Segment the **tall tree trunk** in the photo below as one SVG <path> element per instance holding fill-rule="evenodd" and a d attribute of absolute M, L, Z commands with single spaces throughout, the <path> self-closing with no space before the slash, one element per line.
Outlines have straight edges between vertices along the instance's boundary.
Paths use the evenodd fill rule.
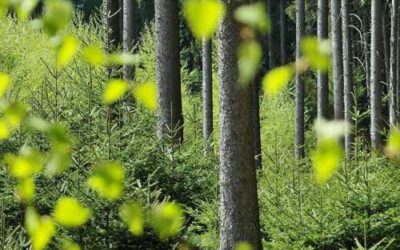
<path fill-rule="evenodd" d="M 268 64 L 268 68 L 271 69 L 276 66 L 275 57 L 275 53 L 274 38 L 272 34 L 273 34 L 274 30 L 274 22 L 272 20 L 271 24 L 271 29 L 267 37 L 268 49 L 268 57 L 269 61 Z M 271 20 L 273 19 L 273 7 L 272 0 L 267 0 L 267 6 L 268 16 L 269 16 Z"/>
<path fill-rule="evenodd" d="M 304 125 L 305 99 L 305 89 L 303 76 L 300 72 L 296 72 L 296 125 L 295 130 L 296 137 L 295 154 L 297 159 L 301 159 L 305 157 L 304 146 L 305 142 L 304 137 Z M 305 31 L 305 4 L 304 0 L 296 0 L 296 60 L 301 59 L 301 41 L 304 35 Z"/>
<path fill-rule="evenodd" d="M 261 168 L 262 166 L 262 155 L 261 140 L 261 136 L 260 129 L 261 131 L 260 116 L 260 77 L 257 77 L 251 87 L 252 89 L 252 109 L 254 140 L 254 150 L 255 164 L 256 168 Z"/>
<path fill-rule="evenodd" d="M 329 93 L 328 77 L 327 73 L 322 71 L 318 71 L 317 77 L 318 91 L 318 118 L 328 118 Z M 328 38 L 328 21 L 329 7 L 328 0 L 318 0 L 318 25 L 317 30 L 318 28 L 318 37 L 320 40 Z"/>
<path fill-rule="evenodd" d="M 108 53 L 112 52 L 121 45 L 122 37 L 121 21 L 122 9 L 120 5 L 120 1 L 116 0 L 104 0 L 103 5 L 105 14 L 106 36 L 106 49 Z"/>
<path fill-rule="evenodd" d="M 260 233 L 259 210 L 257 188 L 256 170 L 254 166 L 253 135 L 251 104 L 252 91 L 250 87 L 244 88 L 239 86 L 238 80 L 237 57 L 236 51 L 240 40 L 239 31 L 239 27 L 234 20 L 233 15 L 235 8 L 243 3 L 248 3 L 248 1 L 239 1 L 223 0 L 227 7 L 227 13 L 224 20 L 220 25 L 219 36 L 220 41 L 219 50 L 220 106 L 221 135 L 220 152 L 220 199 L 221 205 L 220 214 L 221 218 L 220 235 L 220 250 L 229 250 L 234 249 L 236 244 L 241 241 L 245 241 L 251 244 L 257 250 L 262 249 Z"/>
<path fill-rule="evenodd" d="M 397 19 L 399 5 L 397 0 L 392 0 L 391 17 L 391 27 L 390 50 L 390 70 L 389 93 L 389 116 L 390 126 L 392 127 L 396 126 L 397 121 L 396 102 L 397 82 L 398 82 L 396 69 L 398 68 L 398 36 L 397 38 L 398 32 L 398 17 Z"/>
<path fill-rule="evenodd" d="M 344 88 L 344 114 L 345 120 L 351 124 L 353 124 L 352 114 L 353 102 L 353 90 L 352 67 L 352 49 L 350 39 L 350 7 L 349 0 L 341 0 L 342 16 L 342 23 L 343 45 L 343 56 Z M 353 134 L 349 133 L 345 138 L 345 147 L 346 157 L 350 160 L 352 150 Z"/>
<path fill-rule="evenodd" d="M 286 0 L 279 0 L 279 4 L 280 22 L 280 61 L 281 65 L 283 65 L 287 63 L 287 47 L 286 42 L 287 44 L 286 37 L 287 30 L 286 23 L 286 15 L 285 11 L 286 5 Z"/>
<path fill-rule="evenodd" d="M 182 102 L 180 76 L 180 59 L 179 36 L 179 0 L 155 0 L 155 19 L 156 41 L 156 78 L 158 89 L 158 134 L 160 138 L 171 138 L 176 142 L 183 142 L 183 125 Z"/>
<path fill-rule="evenodd" d="M 371 75 L 370 80 L 371 98 L 371 142 L 373 149 L 377 150 L 381 148 L 382 142 L 382 138 L 380 133 L 381 125 L 381 92 L 380 94 L 381 86 L 380 79 L 381 71 L 381 42 L 381 30 L 382 6 L 381 0 L 372 0 L 371 3 L 371 58 L 370 62 L 371 66 Z"/>
<path fill-rule="evenodd" d="M 123 49 L 125 53 L 131 53 L 133 48 L 135 37 L 134 17 L 135 11 L 134 0 L 123 0 Z M 124 79 L 129 80 L 133 80 L 134 77 L 133 72 L 133 66 L 131 65 L 125 65 L 123 69 L 123 73 Z"/>
<path fill-rule="evenodd" d="M 208 142 L 213 131 L 213 102 L 212 79 L 212 40 L 203 40 L 202 61 L 202 69 L 203 79 L 202 83 L 203 83 L 202 89 L 203 109 L 203 135 L 204 139 Z"/>
<path fill-rule="evenodd" d="M 344 95 L 343 86 L 343 70 L 342 47 L 341 23 L 340 14 L 340 0 L 331 0 L 331 24 L 332 40 L 333 62 L 333 77 L 334 99 L 334 107 L 335 119 L 344 119 L 344 104 L 343 93 Z"/>

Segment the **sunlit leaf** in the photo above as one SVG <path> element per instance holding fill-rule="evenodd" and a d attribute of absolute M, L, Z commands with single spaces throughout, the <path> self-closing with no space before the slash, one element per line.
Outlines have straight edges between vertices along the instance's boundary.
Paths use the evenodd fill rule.
<path fill-rule="evenodd" d="M 36 117 L 32 116 L 27 119 L 26 124 L 29 128 L 42 132 L 47 132 L 47 131 L 50 127 L 48 123 L 44 120 L 38 117 Z"/>
<path fill-rule="evenodd" d="M 40 0 L 15 0 L 11 1 L 19 19 L 21 20 L 25 20 L 29 18 L 31 14 L 36 7 L 39 1 Z"/>
<path fill-rule="evenodd" d="M 47 132 L 47 135 L 50 142 L 55 151 L 62 153 L 67 153 L 71 151 L 73 144 L 73 139 L 69 132 L 67 127 L 65 125 L 61 124 L 54 124 L 49 127 L 49 128 Z"/>
<path fill-rule="evenodd" d="M 9 88 L 11 84 L 11 79 L 8 74 L 0 72 L 0 98 L 4 97 L 4 96 Z"/>
<path fill-rule="evenodd" d="M 184 219 L 183 209 L 177 203 L 164 203 L 157 206 L 152 210 L 150 221 L 152 226 L 155 230 L 161 240 L 166 240 L 166 239 L 174 236 L 179 233 L 183 225 Z"/>
<path fill-rule="evenodd" d="M 44 14 L 42 20 L 44 29 L 50 36 L 54 36 L 60 31 L 64 29 L 70 21 L 72 16 L 73 9 L 72 2 L 65 0 L 46 0 L 45 3 Z"/>
<path fill-rule="evenodd" d="M 58 151 L 53 151 L 47 164 L 45 170 L 45 174 L 48 176 L 54 176 L 61 173 L 65 171 L 70 167 L 71 163 L 71 157 L 69 154 L 60 152 Z"/>
<path fill-rule="evenodd" d="M 35 194 L 35 184 L 33 178 L 29 177 L 31 178 L 27 178 L 21 179 L 19 180 L 17 186 L 17 194 L 20 199 L 26 202 L 29 202 L 34 198 Z"/>
<path fill-rule="evenodd" d="M 302 52 L 307 61 L 311 67 L 315 69 L 315 70 L 328 71 L 331 65 L 331 44 L 329 40 L 324 40 L 320 41 L 316 38 L 312 37 L 307 37 L 302 40 L 301 45 Z"/>
<path fill-rule="evenodd" d="M 29 148 L 22 148 L 19 155 L 7 154 L 4 158 L 5 163 L 9 166 L 10 172 L 12 176 L 22 179 L 30 177 L 37 173 L 41 171 L 43 167 L 43 159 L 41 154 L 37 151 L 33 149 Z"/>
<path fill-rule="evenodd" d="M 317 119 L 315 123 L 315 128 L 317 135 L 318 138 L 321 139 L 326 138 L 339 139 L 349 133 L 351 129 L 351 125 L 347 122 L 342 120 L 339 120 L 327 121 L 323 119 Z"/>
<path fill-rule="evenodd" d="M 82 54 L 83 58 L 89 63 L 95 66 L 97 66 L 104 65 L 107 59 L 107 57 L 103 50 L 103 49 L 100 48 L 95 46 L 88 46 L 83 49 Z"/>
<path fill-rule="evenodd" d="M 240 242 L 236 244 L 235 249 L 236 250 L 252 250 L 254 249 L 250 243 L 246 242 Z"/>
<path fill-rule="evenodd" d="M 10 104 L 9 104 L 5 107 L 4 114 L 4 118 L 8 126 L 12 129 L 14 129 L 18 127 L 21 123 L 25 117 L 27 111 L 25 106 L 22 104 L 18 102 L 14 102 Z"/>
<path fill-rule="evenodd" d="M 271 95 L 276 95 L 280 93 L 288 84 L 293 78 L 294 76 L 295 70 L 293 66 L 289 65 L 287 66 L 283 66 L 270 70 L 265 76 L 263 80 L 263 87 L 266 94 Z"/>
<path fill-rule="evenodd" d="M 70 197 L 62 197 L 57 200 L 55 206 L 53 216 L 56 222 L 64 226 L 69 227 L 79 227 L 85 224 L 89 219 L 91 215 L 91 211 L 80 203 L 79 201 L 74 198 Z"/>
<path fill-rule="evenodd" d="M 133 92 L 134 97 L 138 103 L 140 103 L 147 108 L 152 111 L 155 111 L 157 108 L 157 88 L 155 83 L 153 82 L 149 82 L 141 84 L 135 86 Z"/>
<path fill-rule="evenodd" d="M 398 128 L 393 128 L 390 132 L 386 146 L 385 150 L 387 155 L 390 157 L 399 157 L 400 155 L 400 129 Z"/>
<path fill-rule="evenodd" d="M 58 48 L 57 51 L 57 67 L 62 68 L 71 62 L 75 55 L 77 51 L 79 46 L 79 42 L 78 41 L 75 37 L 71 35 L 66 35 L 68 36 L 64 37 L 62 42 Z"/>
<path fill-rule="evenodd" d="M 65 239 L 62 241 L 61 250 L 81 250 L 81 247 L 75 242 L 69 239 Z"/>
<path fill-rule="evenodd" d="M 221 21 L 224 15 L 225 11 L 225 6 L 217 0 L 186 0 L 184 3 L 184 14 L 188 23 L 188 25 L 196 38 L 201 39 L 205 38 L 206 39 L 210 38 L 216 30 L 220 21 Z"/>
<path fill-rule="evenodd" d="M 267 13 L 265 5 L 261 2 L 256 3 L 242 6 L 237 9 L 234 14 L 235 19 L 240 22 L 260 31 L 261 32 L 265 33 L 269 31 L 271 26 L 269 16 L 268 18 Z"/>
<path fill-rule="evenodd" d="M 238 78 L 240 84 L 245 86 L 249 84 L 253 80 L 257 73 L 260 67 L 262 58 L 262 49 L 259 43 L 253 40 L 248 40 L 250 41 L 245 41 L 240 44 L 238 50 L 238 60 L 239 80 Z"/>
<path fill-rule="evenodd" d="M 6 14 L 8 9 L 9 1 L 10 0 L 0 0 L 0 18 L 3 18 Z"/>
<path fill-rule="evenodd" d="M 114 200 L 118 198 L 122 195 L 124 187 L 125 172 L 123 167 L 116 163 L 105 163 L 95 168 L 92 175 L 88 180 L 88 185 L 102 197 L 109 200 Z"/>
<path fill-rule="evenodd" d="M 331 138 L 324 138 L 319 140 L 317 146 L 315 150 L 312 154 L 312 161 L 314 172 L 314 176 L 317 183 L 321 185 L 325 184 L 335 173 L 339 167 L 343 158 L 343 150 L 339 142 L 339 140 Z"/>
<path fill-rule="evenodd" d="M 25 215 L 25 226 L 28 233 L 31 239 L 32 243 L 32 250 L 41 250 L 45 249 L 55 234 L 56 229 L 55 225 L 53 221 L 50 217 L 46 216 L 40 217 L 37 213 L 33 207 L 27 207 Z"/>
<path fill-rule="evenodd" d="M 132 54 L 128 53 L 121 53 L 119 54 L 113 54 L 109 55 L 108 59 L 108 63 L 114 65 L 134 65 L 139 63 L 139 55 Z"/>
<path fill-rule="evenodd" d="M 137 203 L 135 202 L 130 202 L 132 203 L 125 204 L 121 206 L 120 211 L 120 216 L 124 222 L 129 228 L 130 232 L 135 236 L 140 236 L 143 234 L 144 220 L 144 215 L 142 207 Z"/>
<path fill-rule="evenodd" d="M 109 105 L 113 103 L 123 97 L 128 90 L 129 86 L 127 82 L 123 80 L 119 79 L 111 79 L 106 85 L 105 89 L 103 93 L 103 103 Z"/>
<path fill-rule="evenodd" d="M 4 119 L 1 119 L 0 122 L 0 140 L 3 140 L 8 138 L 10 134 L 10 132 L 11 132 L 9 127 L 7 123 Z"/>

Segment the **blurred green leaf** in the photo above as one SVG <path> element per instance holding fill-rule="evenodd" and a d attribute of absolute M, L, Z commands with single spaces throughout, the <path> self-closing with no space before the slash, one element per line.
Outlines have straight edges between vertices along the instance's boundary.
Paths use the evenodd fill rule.
<path fill-rule="evenodd" d="M 51 177 L 64 172 L 65 171 L 70 167 L 71 163 L 71 157 L 69 154 L 55 151 L 53 151 L 50 156 L 49 160 L 46 166 L 45 173 L 46 175 Z"/>
<path fill-rule="evenodd" d="M 293 78 L 295 73 L 295 70 L 293 66 L 289 65 L 287 66 L 283 66 L 270 70 L 265 76 L 263 80 L 263 86 L 265 93 L 269 95 L 274 96 L 280 93 L 288 84 Z"/>
<path fill-rule="evenodd" d="M 251 244 L 250 244 L 247 242 L 240 242 L 236 244 L 235 249 L 236 250 L 252 250 L 254 249 Z"/>
<path fill-rule="evenodd" d="M 113 54 L 109 55 L 108 60 L 108 64 L 115 65 L 135 65 L 139 63 L 140 61 L 139 56 L 135 54 L 125 53 L 121 53 L 117 54 Z"/>
<path fill-rule="evenodd" d="M 165 240 L 178 234 L 183 226 L 184 221 L 184 217 L 183 210 L 179 204 L 169 202 L 165 203 L 159 205 L 154 208 L 151 214 L 150 221 L 151 225 L 155 230 L 161 240 Z"/>
<path fill-rule="evenodd" d="M 254 78 L 258 72 L 261 64 L 262 56 L 262 49 L 259 43 L 254 40 L 247 40 L 249 41 L 244 41 L 239 45 L 238 52 L 238 61 L 239 77 L 238 82 L 243 86 L 247 86 Z"/>
<path fill-rule="evenodd" d="M 122 195 L 124 187 L 125 172 L 123 167 L 119 164 L 115 163 L 104 163 L 95 168 L 92 175 L 88 180 L 88 185 L 102 197 L 109 200 L 113 200 L 117 199 Z"/>
<path fill-rule="evenodd" d="M 98 66 L 103 65 L 106 63 L 107 57 L 103 50 L 103 49 L 100 48 L 96 46 L 89 46 L 84 48 L 82 53 L 83 59 L 94 66 Z"/>
<path fill-rule="evenodd" d="M 398 128 L 392 128 L 389 134 L 385 150 L 387 155 L 390 157 L 399 157 L 400 155 L 400 129 Z"/>
<path fill-rule="evenodd" d="M 331 44 L 329 40 L 324 40 L 320 41 L 314 37 L 307 37 L 302 39 L 301 46 L 302 52 L 307 61 L 312 68 L 316 70 L 328 71 L 331 65 Z"/>
<path fill-rule="evenodd" d="M 123 97 L 128 90 L 129 86 L 127 82 L 123 80 L 119 79 L 112 79 L 107 83 L 103 93 L 103 103 L 107 105 L 109 105 L 117 101 Z"/>
<path fill-rule="evenodd" d="M 262 2 L 257 2 L 257 3 L 246 5 L 244 5 L 240 7 L 235 11 L 234 16 L 237 21 L 255 29 L 263 33 L 265 33 L 269 32 L 271 24 L 270 20 L 267 14 L 266 7 Z"/>
<path fill-rule="evenodd" d="M 183 9 L 185 17 L 192 32 L 197 39 L 209 39 L 217 29 L 218 25 L 224 16 L 225 10 L 225 6 L 221 3 L 216 0 L 185 0 Z"/>
<path fill-rule="evenodd" d="M 65 239 L 63 240 L 62 241 L 61 250 L 81 250 L 81 247 L 75 242 L 69 239 Z"/>
<path fill-rule="evenodd" d="M 85 224 L 89 219 L 91 215 L 91 211 L 87 208 L 82 205 L 79 201 L 74 198 L 70 197 L 62 197 L 57 200 L 55 206 L 53 216 L 56 222 L 66 227 L 79 227 Z"/>
<path fill-rule="evenodd" d="M 140 84 L 136 86 L 135 87 L 133 91 L 134 98 L 136 99 L 138 103 L 142 104 L 143 106 L 147 108 L 151 111 L 155 111 L 157 108 L 157 88 L 155 83 L 153 82 L 148 82 L 146 83 Z"/>
<path fill-rule="evenodd" d="M 73 10 L 73 6 L 70 1 L 62 0 L 46 0 L 44 8 L 44 14 L 42 19 L 43 25 L 45 32 L 51 36 L 55 36 L 58 32 L 64 29 L 69 23 L 72 17 Z"/>
<path fill-rule="evenodd" d="M 27 111 L 25 106 L 19 102 L 14 102 L 6 105 L 4 112 L 4 118 L 8 126 L 12 129 L 14 129 L 18 127 L 21 123 L 25 117 Z"/>
<path fill-rule="evenodd" d="M 20 155 L 6 154 L 4 158 L 5 163 L 9 166 L 11 175 L 17 178 L 22 179 L 28 178 L 39 172 L 43 169 L 43 158 L 41 154 L 37 151 L 31 148 L 26 147 L 21 149 Z"/>
<path fill-rule="evenodd" d="M 77 51 L 79 47 L 79 42 L 75 37 L 71 35 L 66 35 L 63 39 L 60 45 L 57 49 L 57 60 L 56 58 L 58 68 L 62 68 L 69 64 L 72 60 L 77 52 Z"/>
<path fill-rule="evenodd" d="M 312 162 L 314 171 L 314 175 L 316 182 L 320 185 L 326 184 L 329 180 L 335 173 L 339 167 L 343 158 L 343 150 L 338 140 L 333 138 L 323 138 L 318 140 L 317 146 L 315 150 L 312 154 Z"/>
<path fill-rule="evenodd" d="M 30 236 L 32 243 L 32 250 L 41 250 L 45 249 L 55 234 L 56 228 L 53 221 L 50 217 L 46 216 L 41 217 L 37 214 L 36 210 L 32 207 L 27 207 L 25 215 L 25 226 L 29 236 Z"/>
<path fill-rule="evenodd" d="M 11 84 L 11 79 L 9 75 L 5 73 L 0 72 L 0 98 L 4 97 L 4 96 L 9 88 Z"/>
<path fill-rule="evenodd" d="M 32 177 L 27 177 L 29 178 L 26 178 L 18 180 L 17 189 L 17 194 L 20 199 L 26 202 L 31 202 L 35 195 L 35 191 L 36 189 L 34 181 Z"/>
<path fill-rule="evenodd" d="M 138 203 L 134 202 L 130 202 L 130 203 L 125 204 L 120 207 L 120 213 L 119 211 L 120 216 L 125 224 L 129 227 L 130 232 L 135 236 L 140 236 L 143 234 L 144 222 L 144 215 L 142 207 Z"/>
<path fill-rule="evenodd" d="M 20 20 L 24 20 L 28 19 L 33 11 L 36 7 L 39 2 L 39 0 L 12 0 L 11 2 L 15 11 L 16 12 L 18 17 Z"/>

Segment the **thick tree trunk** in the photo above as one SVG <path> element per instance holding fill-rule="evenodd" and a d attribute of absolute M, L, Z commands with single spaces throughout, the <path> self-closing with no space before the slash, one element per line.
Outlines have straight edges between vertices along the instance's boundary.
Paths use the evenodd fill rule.
<path fill-rule="evenodd" d="M 372 0 L 371 3 L 371 58 L 370 62 L 371 66 L 371 75 L 370 80 L 371 98 L 371 142 L 373 149 L 377 150 L 381 148 L 382 142 L 382 138 L 380 133 L 381 127 L 381 85 L 380 81 L 381 69 L 381 37 L 381 30 L 382 6 L 381 0 Z"/>
<path fill-rule="evenodd" d="M 350 7 L 349 0 L 341 0 L 342 16 L 342 23 L 343 45 L 343 53 L 344 91 L 344 114 L 345 120 L 351 124 L 353 124 L 352 114 L 353 102 L 353 90 L 352 67 L 352 50 L 350 38 Z M 346 157 L 350 160 L 352 150 L 353 134 L 349 133 L 345 138 L 345 147 Z"/>
<path fill-rule="evenodd" d="M 341 22 L 340 13 L 340 0 L 331 0 L 331 24 L 332 40 L 333 62 L 333 77 L 334 99 L 334 107 L 335 119 L 344 119 L 344 104 L 343 93 L 344 95 L 343 86 L 343 70 L 342 47 Z"/>
<path fill-rule="evenodd" d="M 272 0 L 267 0 L 267 8 L 268 14 L 271 20 L 271 29 L 267 37 L 268 43 L 268 57 L 269 61 L 268 64 L 268 68 L 271 69 L 276 66 L 275 57 L 275 52 L 274 39 L 273 35 L 274 29 L 273 15 L 273 7 Z"/>
<path fill-rule="evenodd" d="M 129 53 L 132 52 L 133 47 L 135 38 L 134 16 L 135 12 L 134 0 L 123 0 L 123 49 L 125 53 Z M 123 71 L 124 79 L 129 80 L 133 80 L 134 77 L 133 72 L 133 66 L 131 65 L 125 65 L 123 69 Z"/>
<path fill-rule="evenodd" d="M 227 13 L 225 18 L 220 26 L 219 35 L 220 42 L 219 49 L 220 106 L 221 135 L 220 152 L 220 196 L 221 201 L 220 214 L 221 218 L 220 233 L 220 250 L 232 250 L 238 242 L 245 241 L 251 244 L 257 250 L 262 249 L 260 233 L 259 210 L 257 191 L 257 187 L 256 170 L 254 166 L 253 135 L 251 104 L 252 91 L 250 87 L 244 88 L 239 86 L 238 80 L 237 59 L 236 51 L 240 40 L 239 35 L 239 27 L 234 20 L 233 13 L 236 7 L 242 3 L 247 3 L 247 1 L 239 1 L 223 0 L 227 7 Z"/>
<path fill-rule="evenodd" d="M 279 1 L 280 25 L 280 61 L 281 65 L 283 65 L 287 63 L 287 47 L 286 42 L 287 44 L 286 37 L 287 30 L 286 23 L 286 15 L 285 11 L 286 5 L 286 0 L 281 0 Z"/>
<path fill-rule="evenodd" d="M 254 141 L 254 150 L 255 164 L 256 168 L 261 168 L 262 166 L 262 155 L 261 140 L 261 136 L 260 129 L 261 131 L 260 114 L 260 78 L 258 77 L 256 81 L 252 84 L 251 89 L 252 87 L 252 109 L 253 119 Z"/>
<path fill-rule="evenodd" d="M 179 0 L 155 0 L 155 19 L 156 41 L 156 75 L 158 90 L 158 134 L 160 138 L 171 138 L 176 142 L 183 142 L 183 125 L 182 102 L 181 94 L 180 71 L 179 27 Z"/>
<path fill-rule="evenodd" d="M 210 40 L 203 41 L 202 69 L 203 79 L 202 84 L 203 114 L 203 135 L 204 139 L 208 142 L 213 131 L 213 102 L 212 79 L 212 41 Z"/>
<path fill-rule="evenodd" d="M 396 69 L 398 68 L 398 36 L 397 38 L 398 32 L 398 22 L 397 24 L 398 18 L 397 19 L 398 11 L 398 0 L 392 0 L 391 17 L 391 27 L 390 50 L 390 70 L 389 93 L 389 116 L 390 126 L 392 127 L 396 126 L 397 122 L 396 102 L 397 82 L 398 82 Z"/>
<path fill-rule="evenodd" d="M 304 125 L 305 99 L 305 89 L 303 76 L 300 72 L 296 72 L 296 117 L 295 136 L 296 134 L 295 154 L 297 159 L 301 159 L 305 157 L 304 146 L 305 142 L 304 135 L 305 123 Z M 304 0 L 296 0 L 296 60 L 301 59 L 301 41 L 304 35 L 305 31 L 305 4 Z"/>
<path fill-rule="evenodd" d="M 318 71 L 317 75 L 318 95 L 317 93 L 318 101 L 318 118 L 323 118 L 327 119 L 328 117 L 329 94 L 328 75 L 327 73 L 322 71 Z M 329 7 L 328 0 L 318 0 L 318 25 L 317 30 L 318 28 L 318 37 L 320 40 L 328 38 L 328 21 Z"/>
<path fill-rule="evenodd" d="M 107 52 L 112 52 L 116 49 L 121 45 L 122 38 L 121 19 L 122 12 L 122 8 L 120 4 L 120 1 L 116 0 L 104 0 L 103 6 L 105 15 L 106 33 L 106 48 Z"/>

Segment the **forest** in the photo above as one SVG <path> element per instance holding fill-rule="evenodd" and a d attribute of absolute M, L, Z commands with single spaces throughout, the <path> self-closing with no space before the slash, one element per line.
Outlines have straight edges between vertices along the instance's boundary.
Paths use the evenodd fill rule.
<path fill-rule="evenodd" d="M 304 250 L 395 250 L 400 248 L 400 0 L 0 0 L 0 250 L 104 250 L 108 249 L 167 250 Z"/>

